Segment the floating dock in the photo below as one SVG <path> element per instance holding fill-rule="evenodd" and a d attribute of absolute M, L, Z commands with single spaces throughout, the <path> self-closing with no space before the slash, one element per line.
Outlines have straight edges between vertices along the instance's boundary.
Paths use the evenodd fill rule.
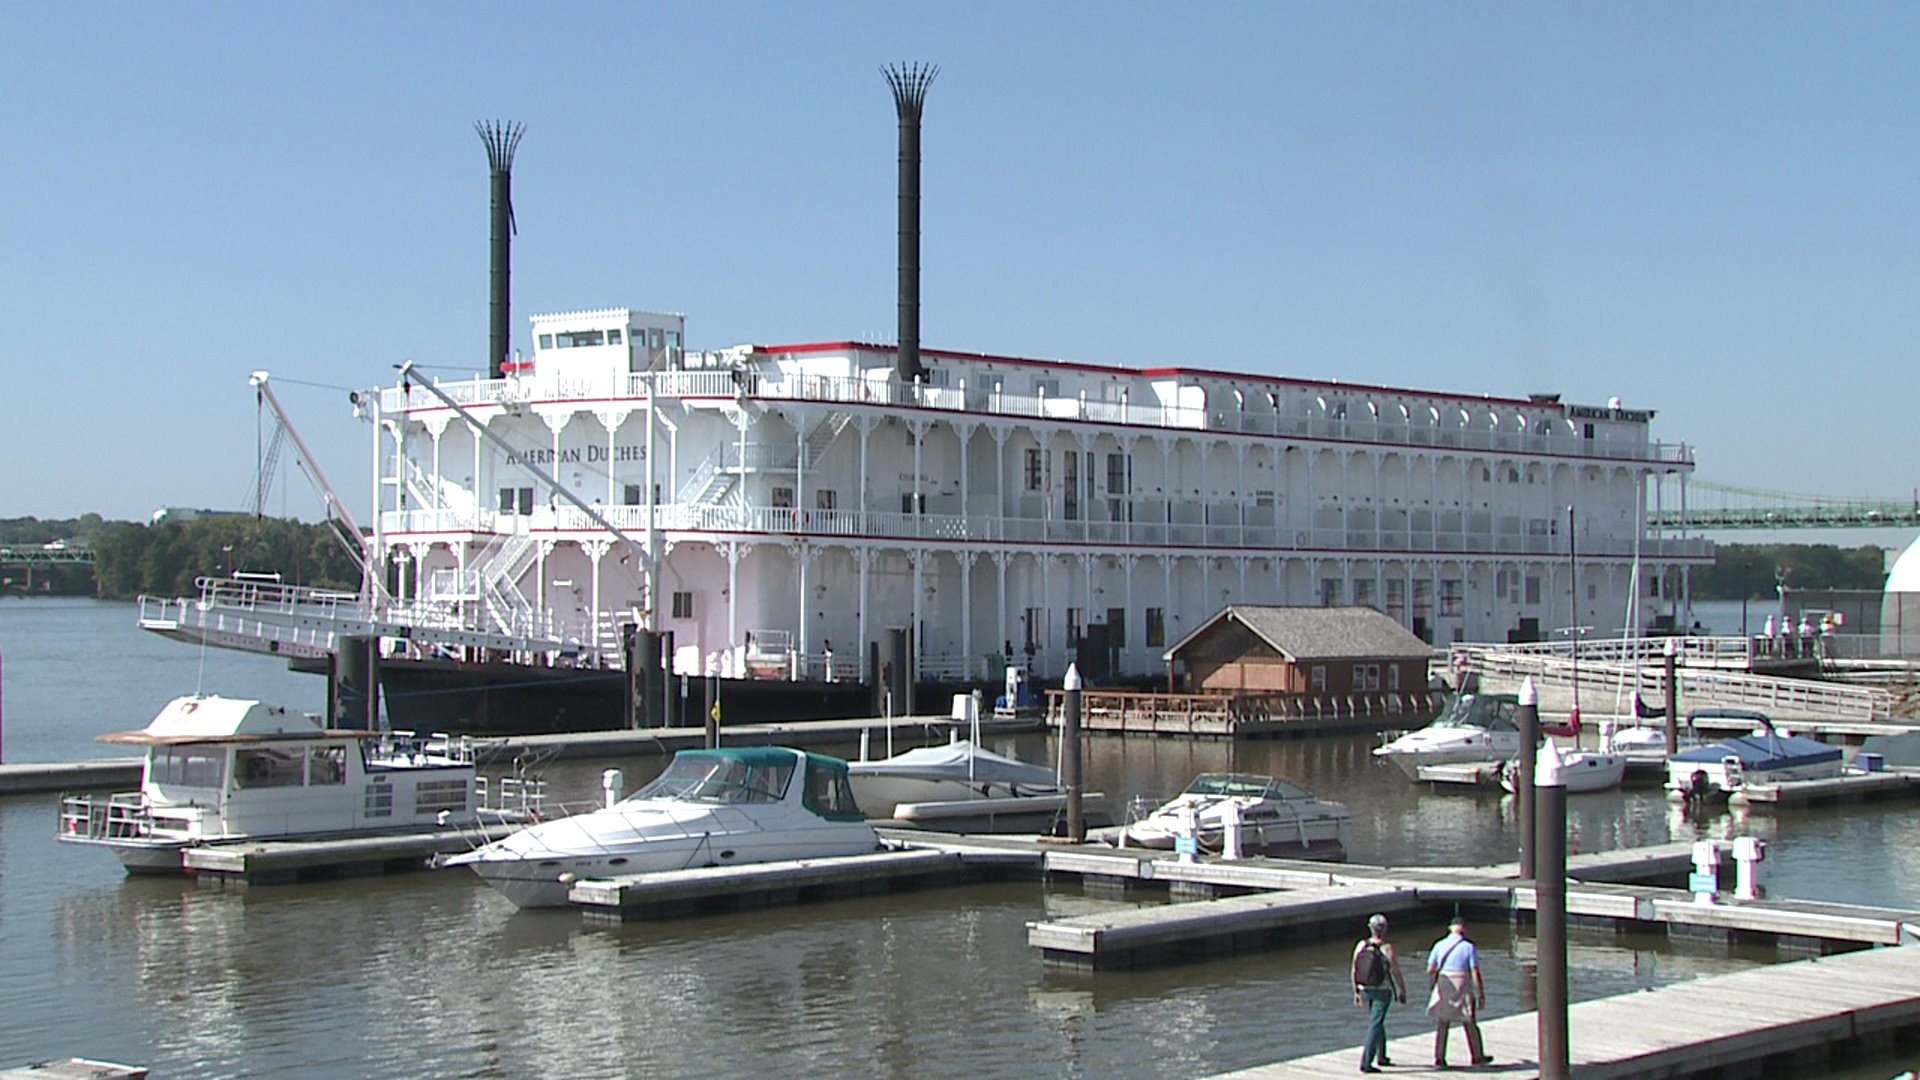
<path fill-rule="evenodd" d="M 1572 1071 L 1584 1080 L 1759 1073 L 1813 1077 L 1825 1072 L 1836 1049 L 1859 1056 L 1885 1053 L 1920 1029 L 1920 947 L 1874 949 L 1775 965 L 1570 1005 L 1569 1026 Z M 1495 1061 L 1475 1071 L 1510 1076 L 1537 1076 L 1538 1016 L 1530 1012 L 1481 1023 L 1485 1048 Z M 1358 1063 L 1358 1038 L 1355 1047 L 1221 1074 L 1216 1080 L 1301 1080 L 1353 1073 Z M 1424 1027 L 1419 1034 L 1389 1040 L 1388 1054 L 1396 1064 L 1386 1071 L 1396 1076 L 1451 1076 L 1466 1068 L 1465 1040 L 1457 1031 L 1449 1041 L 1454 1070 L 1432 1070 L 1433 1033 Z"/>
<path fill-rule="evenodd" d="M 335 838 L 307 838 L 264 841 L 243 840 L 188 847 L 181 852 L 183 869 L 205 881 L 210 880 L 239 885 L 273 885 L 320 879 L 424 870 L 434 855 L 459 853 L 504 837 L 523 827 L 525 823 L 491 823 L 484 825 Z"/>
<path fill-rule="evenodd" d="M 1781 808 L 1884 799 L 1912 798 L 1920 794 L 1920 775 L 1903 771 L 1853 772 L 1830 778 L 1779 782 L 1770 784 L 1747 783 L 1728 797 L 1734 807 L 1758 807 Z"/>
<path fill-rule="evenodd" d="M 0 796 L 112 790 L 139 787 L 144 767 L 144 758 L 123 758 L 74 763 L 37 763 L 0 765 Z"/>

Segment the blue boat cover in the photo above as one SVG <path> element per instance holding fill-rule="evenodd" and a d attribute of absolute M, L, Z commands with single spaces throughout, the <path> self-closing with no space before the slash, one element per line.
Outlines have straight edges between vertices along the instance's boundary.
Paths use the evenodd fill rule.
<path fill-rule="evenodd" d="M 1744 770 L 1766 770 L 1803 766 L 1841 759 L 1842 749 L 1805 736 L 1784 735 L 1769 731 L 1761 734 L 1727 737 L 1672 755 L 1671 762 L 1717 763 L 1728 757 L 1736 757 Z"/>

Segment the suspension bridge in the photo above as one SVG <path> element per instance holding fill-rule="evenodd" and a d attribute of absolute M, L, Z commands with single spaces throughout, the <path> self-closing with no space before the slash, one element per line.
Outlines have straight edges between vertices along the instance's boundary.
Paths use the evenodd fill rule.
<path fill-rule="evenodd" d="M 1833 496 L 1783 493 L 1694 480 L 1687 485 L 1687 504 L 1684 509 L 1668 505 L 1648 512 L 1648 525 L 1658 529 L 1720 530 L 1878 528 L 1920 528 L 1920 492 L 1908 500 L 1847 499 Z"/>

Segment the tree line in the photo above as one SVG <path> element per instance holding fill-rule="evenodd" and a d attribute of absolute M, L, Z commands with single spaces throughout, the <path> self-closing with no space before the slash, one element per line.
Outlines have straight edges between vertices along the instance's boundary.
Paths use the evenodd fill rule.
<path fill-rule="evenodd" d="M 1716 544 L 1716 562 L 1710 567 L 1694 569 L 1689 578 L 1694 599 L 1729 600 L 1775 597 L 1778 582 L 1795 589 L 1881 590 L 1886 580 L 1885 549 L 1871 544 L 1849 549 L 1830 545 L 1784 544 Z"/>
<path fill-rule="evenodd" d="M 195 578 L 243 572 L 279 573 L 286 583 L 352 590 L 360 586 L 360 571 L 346 551 L 349 541 L 334 523 L 308 524 L 289 519 L 235 515 L 207 515 L 183 522 L 138 523 L 106 520 L 91 512 L 76 519 L 0 518 L 0 546 L 38 546 L 58 539 L 87 545 L 95 552 L 95 565 L 66 565 L 36 570 L 36 591 L 127 600 L 141 594 L 179 596 L 196 595 Z M 1718 544 L 1715 564 L 1691 573 L 1691 592 L 1696 599 L 1732 600 L 1774 596 L 1779 574 L 1791 588 L 1879 590 L 1885 582 L 1884 549 L 1870 545 L 1849 549 L 1828 545 L 1784 544 Z"/>
<path fill-rule="evenodd" d="M 60 539 L 92 549 L 94 565 L 67 565 L 35 570 L 35 590 L 57 595 L 93 595 L 110 599 L 130 599 L 140 595 L 197 596 L 197 577 L 227 576 L 235 572 L 276 573 L 288 584 L 357 591 L 361 580 L 360 570 L 349 553 L 350 538 L 334 523 L 309 524 L 290 519 L 237 515 L 207 515 L 184 521 L 164 521 L 153 524 L 105 520 L 95 513 L 73 519 L 0 518 L 0 546 L 37 546 Z"/>

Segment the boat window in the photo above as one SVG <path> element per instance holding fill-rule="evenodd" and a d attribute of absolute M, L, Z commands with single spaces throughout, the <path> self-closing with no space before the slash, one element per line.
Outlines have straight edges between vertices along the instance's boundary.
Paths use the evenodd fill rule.
<path fill-rule="evenodd" d="M 678 755 L 660 776 L 632 796 L 630 800 L 669 799 L 680 801 L 726 803 L 774 803 L 783 798 L 793 773 L 792 763 L 750 765 L 736 758 L 706 754 Z"/>
<path fill-rule="evenodd" d="M 225 779 L 225 751 L 221 749 L 199 749 L 188 747 L 172 747 L 153 750 L 150 762 L 150 779 L 155 783 L 215 789 L 222 787 Z"/>
<path fill-rule="evenodd" d="M 414 812 L 416 816 L 434 815 L 442 811 L 453 813 L 464 813 L 469 805 L 468 780 L 463 777 L 456 779 L 422 780 L 416 788 Z"/>
<path fill-rule="evenodd" d="M 301 750 L 293 748 L 258 747 L 236 750 L 235 755 L 234 783 L 237 788 L 299 787 L 303 785 L 305 777 L 305 755 Z"/>
<path fill-rule="evenodd" d="M 556 343 L 559 348 L 566 348 L 598 346 L 605 343 L 605 333 L 600 330 L 563 332 L 556 335 Z"/>
<path fill-rule="evenodd" d="M 308 786 L 324 786 L 344 784 L 346 771 L 345 764 L 345 750 L 344 746 L 334 746 L 310 748 L 308 755 Z"/>
<path fill-rule="evenodd" d="M 607 333 L 607 343 L 611 345 L 617 345 L 622 344 L 622 331 L 619 329 L 610 329 Z"/>
<path fill-rule="evenodd" d="M 539 349 L 550 349 L 554 347 L 554 338 L 552 334 L 541 334 L 538 339 Z"/>
<path fill-rule="evenodd" d="M 829 819 L 859 819 L 863 817 L 857 806 L 846 772 L 823 763 L 809 759 L 807 763 L 805 805 L 814 812 Z"/>

